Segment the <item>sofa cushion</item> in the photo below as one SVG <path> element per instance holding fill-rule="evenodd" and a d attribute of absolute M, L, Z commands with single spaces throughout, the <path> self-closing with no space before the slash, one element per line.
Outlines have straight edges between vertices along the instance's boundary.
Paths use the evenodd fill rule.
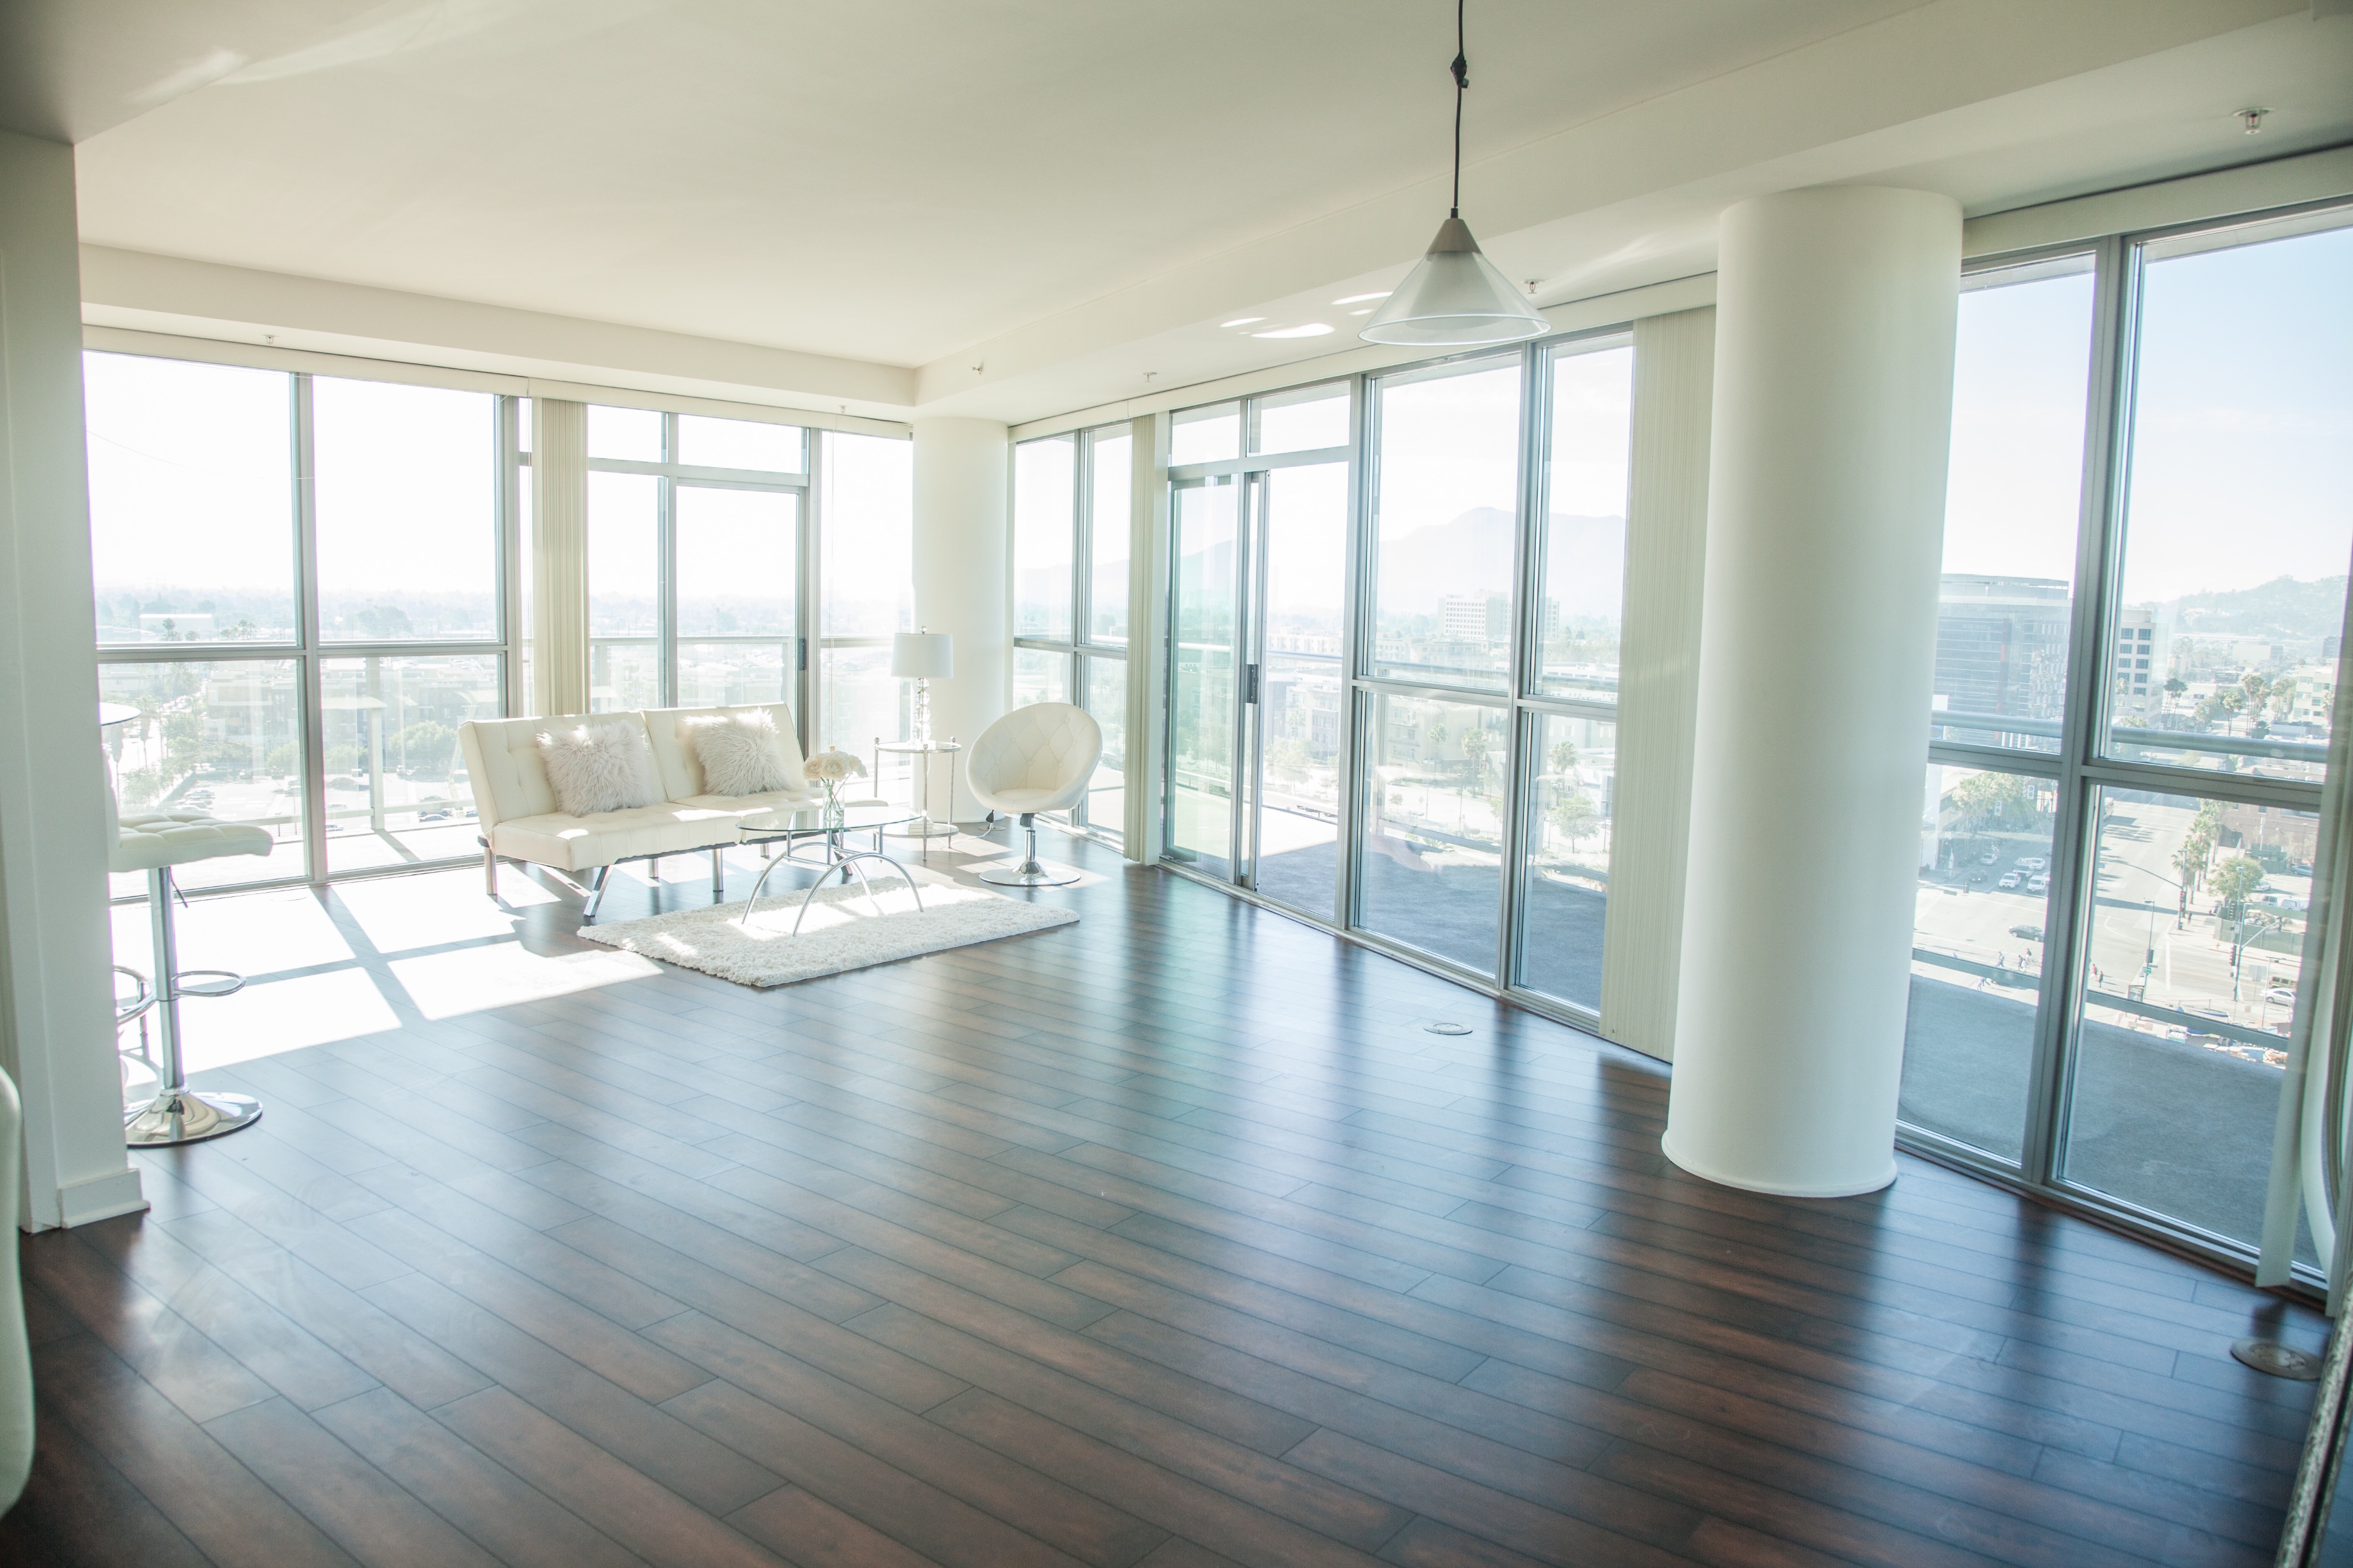
<path fill-rule="evenodd" d="M 677 722 L 678 731 L 688 739 L 702 772 L 706 793 L 723 796 L 746 796 L 772 791 L 797 789 L 804 784 L 801 772 L 786 754 L 771 717 L 765 711 L 757 710 L 728 715 L 681 717 Z"/>
<path fill-rule="evenodd" d="M 500 855 L 575 871 L 649 855 L 679 853 L 735 843 L 736 812 L 675 803 L 579 816 L 553 813 L 501 823 L 491 830 L 491 847 Z"/>
<path fill-rule="evenodd" d="M 557 724 L 538 737 L 543 763 L 560 813 L 581 816 L 654 805 L 665 799 L 641 722 Z"/>

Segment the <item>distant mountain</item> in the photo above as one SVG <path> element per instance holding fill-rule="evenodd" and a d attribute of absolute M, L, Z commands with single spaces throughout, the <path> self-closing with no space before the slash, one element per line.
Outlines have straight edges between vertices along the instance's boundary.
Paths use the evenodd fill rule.
<path fill-rule="evenodd" d="M 1514 526 L 1512 514 L 1496 508 L 1477 508 L 1442 525 L 1425 527 L 1381 544 L 1382 609 L 1389 615 L 1436 615 L 1445 595 L 1510 590 Z M 1549 519 L 1549 596 L 1557 599 L 1564 620 L 1593 616 L 1615 619 L 1621 608 L 1625 526 L 1622 518 L 1555 514 Z"/>
<path fill-rule="evenodd" d="M 2168 605 L 2157 605 L 2160 619 L 2169 619 L 2175 634 L 2219 635 L 2282 639 L 2310 639 L 2337 636 L 2342 630 L 2348 584 L 2346 574 L 2306 581 L 2284 575 L 2253 588 L 2188 595 Z"/>

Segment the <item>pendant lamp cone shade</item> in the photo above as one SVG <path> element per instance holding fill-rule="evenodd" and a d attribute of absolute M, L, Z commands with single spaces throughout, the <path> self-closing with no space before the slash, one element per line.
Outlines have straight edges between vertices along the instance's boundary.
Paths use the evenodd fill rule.
<path fill-rule="evenodd" d="M 1550 331 L 1550 323 L 1481 251 L 1466 223 L 1451 215 L 1442 224 L 1427 254 L 1359 332 L 1363 340 L 1377 343 L 1425 346 L 1478 345 L 1521 341 Z"/>

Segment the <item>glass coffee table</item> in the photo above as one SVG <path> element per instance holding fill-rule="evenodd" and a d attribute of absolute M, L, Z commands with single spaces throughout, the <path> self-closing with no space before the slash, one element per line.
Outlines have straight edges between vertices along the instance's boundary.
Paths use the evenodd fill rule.
<path fill-rule="evenodd" d="M 861 862 L 878 860 L 896 870 L 914 893 L 918 911 L 922 907 L 920 889 L 905 868 L 880 851 L 882 830 L 915 820 L 920 813 L 909 806 L 871 804 L 829 808 L 822 805 L 754 814 L 737 823 L 739 845 L 783 843 L 783 852 L 765 864 L 740 921 L 747 925 L 768 876 L 782 864 L 793 864 L 829 873 L 838 871 L 845 885 L 854 874 L 871 900 L 875 898 Z M 850 850 L 842 844 L 843 837 L 855 833 L 873 833 L 877 847 L 871 850 Z M 794 926 L 797 934 L 809 901 L 828 879 L 822 874 L 808 889 Z M 816 848 L 817 858 L 801 854 L 804 845 Z"/>

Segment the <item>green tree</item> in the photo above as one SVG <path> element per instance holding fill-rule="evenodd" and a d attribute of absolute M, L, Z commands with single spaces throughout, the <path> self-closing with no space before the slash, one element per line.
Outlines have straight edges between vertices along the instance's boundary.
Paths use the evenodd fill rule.
<path fill-rule="evenodd" d="M 2263 884 L 2265 870 L 2260 862 L 2247 856 L 2240 855 L 2226 859 L 2216 868 L 2211 878 L 2212 889 L 2221 903 L 2221 917 L 2226 920 L 2238 919 L 2243 912 L 2246 899 Z"/>
<path fill-rule="evenodd" d="M 2167 679 L 2162 689 L 2170 696 L 2179 697 L 2184 694 L 2188 689 L 2186 681 L 2177 676 Z"/>
<path fill-rule="evenodd" d="M 406 770 L 413 774 L 429 777 L 446 777 L 457 742 L 456 731 L 436 721 L 425 721 L 406 727 L 397 737 L 398 754 L 404 758 Z"/>
<path fill-rule="evenodd" d="M 1594 803 L 1588 794 L 1580 787 L 1572 785 L 1556 793 L 1550 814 L 1553 826 L 1568 841 L 1572 850 L 1596 815 Z"/>
<path fill-rule="evenodd" d="M 1577 748 L 1572 741 L 1564 739 L 1556 742 L 1550 750 L 1549 758 L 1551 771 L 1557 774 L 1566 775 L 1573 773 L 1579 759 Z"/>

